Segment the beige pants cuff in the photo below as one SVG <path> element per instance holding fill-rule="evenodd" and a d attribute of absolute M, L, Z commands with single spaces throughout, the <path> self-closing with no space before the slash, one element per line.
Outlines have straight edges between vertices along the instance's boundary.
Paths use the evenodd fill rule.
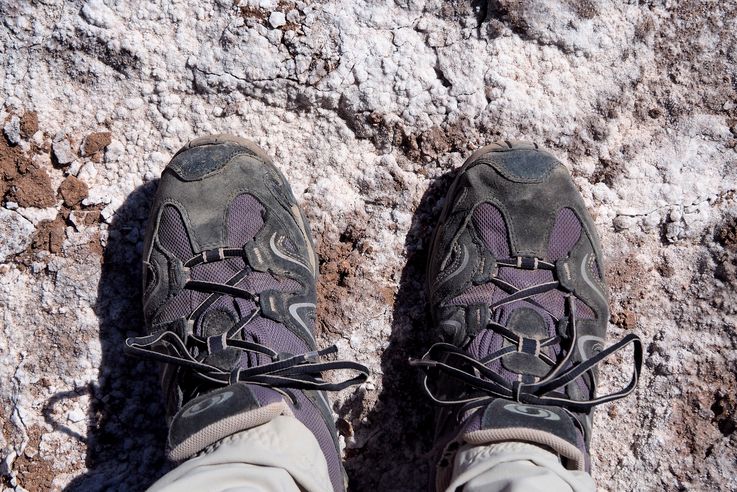
<path fill-rule="evenodd" d="M 184 462 L 159 480 L 149 488 L 149 492 L 188 492 L 202 490 L 214 492 L 236 491 L 323 492 L 332 490 L 327 464 L 317 441 L 312 433 L 295 417 L 280 416 L 267 423 L 230 436 L 209 447 L 199 455 Z"/>
<path fill-rule="evenodd" d="M 465 445 L 456 455 L 452 480 L 445 492 L 454 492 L 458 490 L 465 492 L 590 492 L 597 490 L 591 476 L 585 472 L 568 470 L 562 466 L 557 456 L 535 445 L 519 442 L 505 442 L 482 446 Z"/>

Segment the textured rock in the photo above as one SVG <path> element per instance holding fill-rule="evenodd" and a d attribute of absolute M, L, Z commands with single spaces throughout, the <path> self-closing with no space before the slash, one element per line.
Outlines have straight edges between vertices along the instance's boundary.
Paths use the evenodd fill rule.
<path fill-rule="evenodd" d="M 2 239 L 0 242 L 0 263 L 4 262 L 12 255 L 23 252 L 30 244 L 34 228 L 31 222 L 24 218 L 16 212 L 8 210 L 4 208 L 0 208 L 0 236 Z"/>
<path fill-rule="evenodd" d="M 52 145 L 53 153 L 56 160 L 60 165 L 66 165 L 71 163 L 76 157 L 74 153 L 68 140 L 62 138 L 62 139 L 54 141 Z"/>
<path fill-rule="evenodd" d="M 65 205 L 69 207 L 73 207 L 81 203 L 88 195 L 88 187 L 83 181 L 73 176 L 68 176 L 61 184 L 59 188 L 59 193 L 63 199 Z"/>
<path fill-rule="evenodd" d="M 11 145 L 17 145 L 20 141 L 21 126 L 19 117 L 14 115 L 7 121 L 3 128 L 3 131 L 6 138 Z"/>
<path fill-rule="evenodd" d="M 495 139 L 531 139 L 551 149 L 569 166 L 601 232 L 612 296 L 611 339 L 636 330 L 646 342 L 646 362 L 637 394 L 597 411 L 593 451 L 594 476 L 603 490 L 736 489 L 737 434 L 734 430 L 737 383 L 737 253 L 732 239 L 737 219 L 737 124 L 735 3 L 700 0 L 635 2 L 597 0 L 399 1 L 190 1 L 187 6 L 91 1 L 17 2 L 3 11 L 1 122 L 21 114 L 19 145 L 0 143 L 3 203 L 10 201 L 14 180 L 34 166 L 49 174 L 51 197 L 65 178 L 48 155 L 84 179 L 90 193 L 72 214 L 64 203 L 49 204 L 36 245 L 3 266 L 0 276 L 0 427 L 7 445 L 0 456 L 9 466 L 7 481 L 27 488 L 89 490 L 119 489 L 140 489 L 165 472 L 163 420 L 154 366 L 120 356 L 123 337 L 140 331 L 140 256 L 148 206 L 157 177 L 172 154 L 190 138 L 209 133 L 233 133 L 254 139 L 272 154 L 290 181 L 311 222 L 321 258 L 319 341 L 338 344 L 342 356 L 369 364 L 372 380 L 333 398 L 346 445 L 346 464 L 355 490 L 426 490 L 431 415 L 406 358 L 420 355 L 432 338 L 425 317 L 422 271 L 427 244 L 453 170 L 476 148 Z M 602 393 L 627 380 L 627 357 L 616 357 L 602 367 Z M 16 250 L 34 234 L 13 211 Z M 110 143 L 92 153 L 84 139 L 110 131 Z M 35 111 L 37 130 L 28 138 L 22 118 Z M 54 143 L 48 135 L 66 135 Z"/>

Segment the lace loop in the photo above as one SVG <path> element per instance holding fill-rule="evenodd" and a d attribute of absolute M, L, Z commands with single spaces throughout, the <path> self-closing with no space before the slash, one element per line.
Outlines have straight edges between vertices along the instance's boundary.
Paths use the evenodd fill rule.
<path fill-rule="evenodd" d="M 528 340 L 496 322 L 490 321 L 486 326 L 504 339 L 510 344 L 478 360 L 454 345 L 442 342 L 434 344 L 419 360 L 410 359 L 409 363 L 423 372 L 422 386 L 425 392 L 437 404 L 443 406 L 461 406 L 460 414 L 467 410 L 484 405 L 497 398 L 502 398 L 524 404 L 561 406 L 572 411 L 588 412 L 595 406 L 627 396 L 634 390 L 638 382 L 643 359 L 643 349 L 641 339 L 636 334 L 629 334 L 611 346 L 579 362 L 571 363 L 577 345 L 578 329 L 576 321 L 576 303 L 573 294 L 567 292 L 566 301 L 570 315 L 563 319 L 568 326 L 568 333 L 539 340 Z M 566 397 L 565 387 L 577 379 L 589 374 L 594 377 L 593 371 L 597 365 L 628 345 L 632 345 L 634 367 L 630 381 L 623 387 L 607 395 L 581 400 L 576 400 Z M 550 372 L 538 382 L 509 381 L 488 367 L 489 363 L 513 352 L 532 353 L 552 366 Z M 492 278 L 492 282 L 509 295 L 489 307 L 493 310 L 517 300 L 525 300 L 543 309 L 531 297 L 561 286 L 557 280 L 520 289 L 498 278 Z M 465 396 L 454 398 L 438 393 L 430 387 L 429 380 L 441 374 L 466 385 Z M 555 275 L 554 266 L 548 262 L 518 258 L 510 260 L 499 260 L 498 265 L 513 268 L 530 269 L 547 268 Z M 540 349 L 560 342 L 564 339 L 568 349 L 560 361 L 554 362 Z"/>
<path fill-rule="evenodd" d="M 336 345 L 296 355 L 276 351 L 262 344 L 235 338 L 259 313 L 258 294 L 235 286 L 248 274 L 244 269 L 223 283 L 188 280 L 182 288 L 210 294 L 186 319 L 188 323 L 197 318 L 221 296 L 225 295 L 255 301 L 256 306 L 249 316 L 243 318 L 222 334 L 208 337 L 203 337 L 187 332 L 182 335 L 166 328 L 146 336 L 127 338 L 123 349 L 127 354 L 156 361 L 185 367 L 191 370 L 193 376 L 216 386 L 225 386 L 237 383 L 248 383 L 280 388 L 339 391 L 353 385 L 362 383 L 368 379 L 368 368 L 358 363 L 347 361 L 320 361 L 323 357 L 337 353 Z M 204 362 L 208 355 L 230 349 L 267 356 L 271 362 L 251 367 L 226 370 Z M 185 268 L 241 256 L 246 263 L 245 249 L 219 248 L 199 253 L 184 263 Z M 356 376 L 334 383 L 325 381 L 322 376 L 323 371 L 347 370 L 357 372 Z"/>

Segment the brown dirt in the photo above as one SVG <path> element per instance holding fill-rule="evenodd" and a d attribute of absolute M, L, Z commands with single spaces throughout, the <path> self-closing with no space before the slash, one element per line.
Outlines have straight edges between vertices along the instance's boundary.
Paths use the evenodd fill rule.
<path fill-rule="evenodd" d="M 17 147 L 10 146 L 5 139 L 0 139 L 0 197 L 17 203 L 22 207 L 33 207 L 44 208 L 52 206 L 56 203 L 51 181 L 46 171 L 35 165 L 29 156 L 24 153 Z"/>
<path fill-rule="evenodd" d="M 110 132 L 98 132 L 89 134 L 84 140 L 80 150 L 82 156 L 92 156 L 105 149 L 112 141 Z"/>
<path fill-rule="evenodd" d="M 61 184 L 58 190 L 66 206 L 72 208 L 77 207 L 81 204 L 82 200 L 88 196 L 88 185 L 74 176 L 68 176 Z"/>
<path fill-rule="evenodd" d="M 20 120 L 20 129 L 21 135 L 25 138 L 29 138 L 33 136 L 39 129 L 38 122 L 38 116 L 36 112 L 32 111 L 29 111 L 24 113 Z"/>
<path fill-rule="evenodd" d="M 320 276 L 318 286 L 317 335 L 328 332 L 334 335 L 340 333 L 340 328 L 349 321 L 343 318 L 344 312 L 340 307 L 340 300 L 351 298 L 357 275 L 356 266 L 360 264 L 361 254 L 357 246 L 357 241 L 361 234 L 354 229 L 350 228 L 340 235 L 339 241 L 319 241 L 318 246 Z"/>
<path fill-rule="evenodd" d="M 727 221 L 716 230 L 715 237 L 716 241 L 727 249 L 737 254 L 737 219 L 731 219 L 733 220 Z"/>
<path fill-rule="evenodd" d="M 634 329 L 637 324 L 637 315 L 633 311 L 629 310 L 624 310 L 612 314 L 611 318 L 611 322 L 620 327 L 626 329 Z"/>
<path fill-rule="evenodd" d="M 651 276 L 643 266 L 633 258 L 629 257 L 623 260 L 608 263 L 606 269 L 606 276 L 610 292 L 617 292 L 624 301 L 610 303 L 610 322 L 623 329 L 634 329 L 637 325 L 636 305 L 645 297 L 647 286 L 642 280 Z"/>
<path fill-rule="evenodd" d="M 450 152 L 466 152 L 479 147 L 486 143 L 481 137 L 475 126 L 467 119 L 461 119 L 438 126 L 433 127 L 418 133 L 411 133 L 400 123 L 394 123 L 387 124 L 380 113 L 371 113 L 367 119 L 370 128 L 375 132 L 371 136 L 377 148 L 388 148 L 395 145 L 412 161 L 428 162 L 445 156 Z M 493 140 L 493 132 L 485 136 Z"/>
<path fill-rule="evenodd" d="M 53 206 L 56 202 L 55 197 L 50 178 L 45 170 L 33 166 L 28 173 L 19 175 L 14 181 L 9 191 L 9 199 L 16 202 L 22 207 L 31 207 L 44 208 Z"/>
<path fill-rule="evenodd" d="M 63 217 L 59 216 L 52 221 L 46 220 L 39 223 L 31 246 L 36 249 L 46 250 L 55 254 L 61 253 L 62 249 L 62 245 L 65 238 L 66 225 Z"/>
<path fill-rule="evenodd" d="M 10 184 L 14 178 L 18 175 L 18 169 L 20 161 L 24 158 L 24 156 L 18 147 L 11 147 L 5 139 L 0 139 L 0 198 L 4 197 L 10 187 Z"/>
<path fill-rule="evenodd" d="M 30 492 L 42 491 L 46 491 L 50 490 L 55 474 L 53 467 L 54 460 L 45 457 L 40 451 L 41 438 L 43 434 L 42 429 L 37 426 L 33 426 L 28 429 L 29 442 L 23 453 L 14 461 L 14 469 L 16 473 L 19 484 Z"/>

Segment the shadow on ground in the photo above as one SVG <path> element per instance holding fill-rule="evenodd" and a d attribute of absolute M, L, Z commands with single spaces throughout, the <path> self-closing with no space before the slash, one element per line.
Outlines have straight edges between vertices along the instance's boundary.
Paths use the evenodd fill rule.
<path fill-rule="evenodd" d="M 407 362 L 410 357 L 420 358 L 434 340 L 433 333 L 426 307 L 425 282 L 425 268 L 430 240 L 442 207 L 444 197 L 456 173 L 455 169 L 436 179 L 425 192 L 415 213 L 405 243 L 407 262 L 401 274 L 399 289 L 394 302 L 392 331 L 388 345 L 381 357 L 382 381 L 383 389 L 375 408 L 368 414 L 368 422 L 354 428 L 357 443 L 362 443 L 361 448 L 346 449 L 346 466 L 350 479 L 350 491 L 428 491 L 431 461 L 430 453 L 433 435 L 434 408 L 427 397 L 421 391 L 417 371 L 411 368 Z M 355 402 L 349 401 L 338 413 L 349 421 L 360 411 Z"/>
<path fill-rule="evenodd" d="M 164 453 L 166 430 L 156 364 L 126 357 L 123 353 L 123 342 L 126 337 L 141 334 L 144 326 L 141 302 L 141 253 L 143 236 L 150 206 L 158 182 L 150 182 L 133 191 L 117 210 L 109 229 L 109 239 L 105 249 L 95 308 L 100 324 L 101 363 L 97 383 L 87 388 L 91 401 L 88 418 L 86 466 L 87 472 L 73 480 L 65 490 L 70 492 L 77 491 L 143 490 L 169 468 Z M 47 422 L 58 430 L 65 431 L 46 413 Z M 48 401 L 47 408 L 62 399 L 65 395 L 58 395 Z"/>

